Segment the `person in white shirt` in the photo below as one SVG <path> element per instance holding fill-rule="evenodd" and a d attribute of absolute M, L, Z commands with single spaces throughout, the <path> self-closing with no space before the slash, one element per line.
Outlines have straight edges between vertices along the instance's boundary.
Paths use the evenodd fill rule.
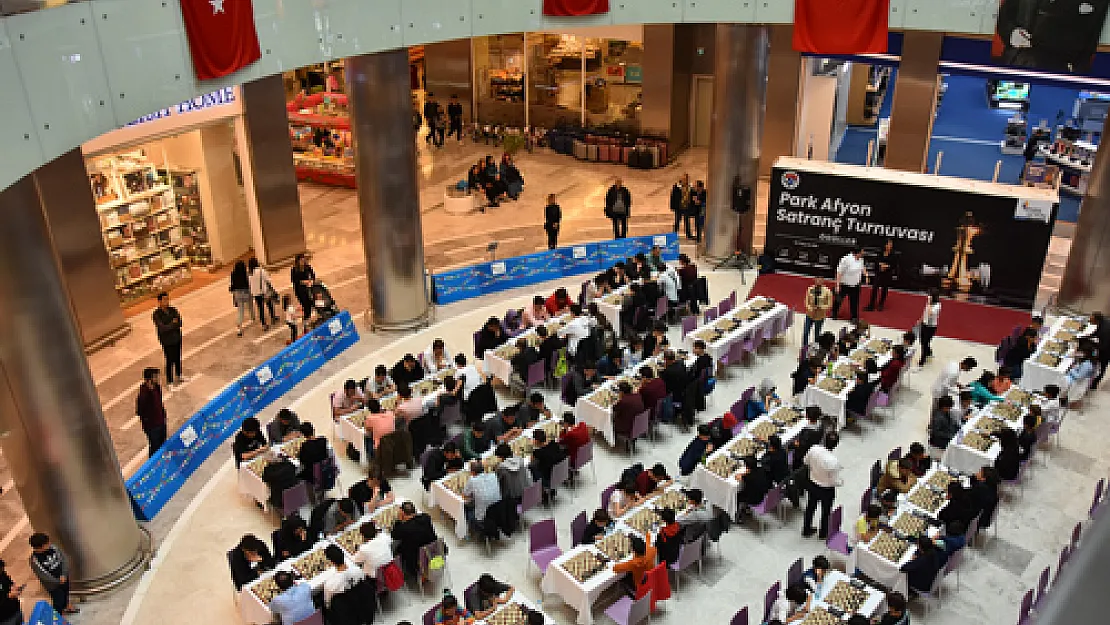
<path fill-rule="evenodd" d="M 570 308 L 571 314 L 571 320 L 558 332 L 559 336 L 567 341 L 569 355 L 573 356 L 577 354 L 577 349 L 578 345 L 581 340 L 589 337 L 591 328 L 596 324 L 595 320 L 588 316 L 583 315 L 581 307 L 576 304 L 572 304 Z"/>
<path fill-rule="evenodd" d="M 679 302 L 679 279 L 674 267 L 667 267 L 664 271 L 660 273 L 658 279 L 662 292 L 672 307 L 677 306 Z"/>
<path fill-rule="evenodd" d="M 832 452 L 839 443 L 839 435 L 834 431 L 825 434 L 823 444 L 815 445 L 809 449 L 803 460 L 810 473 L 810 483 L 804 517 L 803 536 L 810 537 L 816 532 L 821 539 L 826 539 L 828 535 L 830 514 L 835 497 L 835 488 L 843 483 L 840 474 L 842 465 Z M 812 522 L 818 504 L 821 505 L 820 531 L 814 530 Z"/>
<path fill-rule="evenodd" d="M 469 399 L 470 394 L 479 386 L 484 383 L 486 379 L 486 375 L 482 372 L 473 364 L 468 364 L 465 355 L 460 353 L 455 356 L 456 375 L 456 379 L 462 380 L 463 385 L 462 396 L 464 400 Z"/>
<path fill-rule="evenodd" d="M 921 354 L 919 363 L 919 367 L 924 367 L 927 360 L 932 358 L 933 354 L 931 347 L 931 342 L 936 333 L 941 309 L 940 294 L 938 289 L 930 289 L 926 303 L 920 320 L 921 328 L 920 332 L 921 336 Z"/>
<path fill-rule="evenodd" d="M 1044 398 L 1041 402 L 1041 409 L 1044 420 L 1050 423 L 1059 423 L 1063 415 L 1063 408 L 1059 398 L 1061 390 L 1056 384 L 1049 384 L 1044 387 L 1043 392 Z"/>
<path fill-rule="evenodd" d="M 977 361 L 971 357 L 967 357 L 958 363 L 954 361 L 947 364 L 932 386 L 931 392 L 934 402 L 941 397 L 948 395 L 957 396 L 962 388 L 962 386 L 959 382 L 959 377 L 962 372 L 972 371 L 977 365 Z"/>
<path fill-rule="evenodd" d="M 443 339 L 437 337 L 424 352 L 423 359 L 423 364 L 426 374 L 430 375 L 453 367 L 452 359 Z"/>
<path fill-rule="evenodd" d="M 332 395 L 332 409 L 333 419 L 337 420 L 341 416 L 355 412 L 364 408 L 367 397 L 363 393 L 358 387 L 357 383 L 352 378 L 345 381 L 343 391 Z"/>
<path fill-rule="evenodd" d="M 333 565 L 328 569 L 323 585 L 325 606 L 330 607 L 332 600 L 335 596 L 353 588 L 357 583 L 366 577 L 362 569 L 348 566 L 345 560 L 342 549 L 336 545 L 332 544 L 327 546 L 324 551 L 325 558 Z"/>
<path fill-rule="evenodd" d="M 534 327 L 542 324 L 550 319 L 550 315 L 546 309 L 545 300 L 542 296 L 537 295 L 533 299 L 532 305 L 524 308 L 522 316 L 523 327 L 526 328 Z"/>
<path fill-rule="evenodd" d="M 832 310 L 832 318 L 838 318 L 841 303 L 846 297 L 849 301 L 850 319 L 854 321 L 859 319 L 859 303 L 861 286 L 864 280 L 868 275 L 863 258 L 862 248 L 854 247 L 850 253 L 841 258 L 837 266 L 835 279 L 836 285 L 836 295 Z"/>
<path fill-rule="evenodd" d="M 360 525 L 360 534 L 366 541 L 359 548 L 352 558 L 353 562 L 361 566 L 364 573 L 371 578 L 375 578 L 379 569 L 393 560 L 390 535 L 386 532 L 378 530 L 377 526 L 372 521 Z"/>

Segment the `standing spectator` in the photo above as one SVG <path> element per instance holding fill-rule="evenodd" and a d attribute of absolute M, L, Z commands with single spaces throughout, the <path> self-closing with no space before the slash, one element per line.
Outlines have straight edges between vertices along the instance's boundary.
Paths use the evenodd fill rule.
<path fill-rule="evenodd" d="M 303 320 L 307 322 L 311 315 L 313 308 L 313 299 L 310 288 L 317 281 L 314 271 L 308 262 L 307 256 L 302 253 L 296 255 L 295 260 L 290 272 L 290 276 L 294 291 L 294 295 L 301 304 Z"/>
<path fill-rule="evenodd" d="M 690 209 L 692 202 L 693 191 L 689 181 L 689 174 L 685 173 L 672 187 L 670 199 L 670 209 L 674 214 L 673 231 L 678 234 L 680 221 L 685 220 L 685 234 L 687 239 L 691 239 L 691 214 Z"/>
<path fill-rule="evenodd" d="M 426 96 L 423 113 L 428 127 L 428 132 L 425 138 L 426 143 L 432 144 L 436 147 L 440 147 L 436 130 L 436 121 L 441 115 L 439 103 L 436 100 L 434 93 L 428 92 Z"/>
<path fill-rule="evenodd" d="M 696 234 L 695 239 L 698 243 L 701 241 L 704 225 L 706 211 L 707 193 L 704 181 L 698 180 L 695 184 L 695 190 L 692 199 L 693 203 L 691 209 L 695 218 Z"/>
<path fill-rule="evenodd" d="M 298 329 L 298 323 L 302 317 L 298 309 L 297 305 L 293 304 L 292 299 L 288 294 L 282 296 L 282 308 L 284 312 L 286 324 L 290 331 L 290 337 L 286 342 L 287 346 L 297 339 Z"/>
<path fill-rule="evenodd" d="M 548 194 L 547 203 L 544 210 L 545 219 L 544 224 L 544 229 L 547 233 L 548 249 L 552 250 L 556 248 L 558 244 L 558 239 L 562 217 L 561 207 L 557 202 L 556 193 Z"/>
<path fill-rule="evenodd" d="M 38 578 L 50 596 L 54 610 L 61 614 L 76 614 L 79 610 L 73 606 L 69 600 L 70 586 L 70 574 L 68 560 L 58 547 L 52 544 L 49 537 L 43 533 L 33 533 L 29 540 L 32 551 L 29 561 L 32 570 Z"/>
<path fill-rule="evenodd" d="M 963 389 L 963 385 L 960 384 L 959 377 L 961 373 L 970 371 L 979 365 L 974 358 L 969 356 L 958 362 L 953 361 L 948 363 L 940 375 L 934 383 L 931 389 L 932 396 L 935 400 L 946 395 L 958 395 Z"/>
<path fill-rule="evenodd" d="M 458 99 L 457 94 L 452 94 L 447 109 L 447 114 L 449 122 L 449 129 L 447 136 L 455 135 L 458 142 L 462 143 L 463 108 Z"/>
<path fill-rule="evenodd" d="M 880 311 L 884 309 L 890 286 L 893 281 L 896 265 L 896 257 L 893 239 L 887 239 L 881 252 L 876 260 L 876 274 L 873 279 L 869 305 L 864 309 L 868 311 Z"/>
<path fill-rule="evenodd" d="M 233 302 L 237 309 L 237 335 L 242 338 L 242 329 L 245 313 L 249 313 L 252 322 L 257 321 L 252 303 L 250 280 L 246 264 L 240 259 L 235 264 L 230 275 L 230 283 L 229 290 L 233 297 Z M 262 321 L 265 323 L 265 316 Z"/>
<path fill-rule="evenodd" d="M 930 290 L 926 304 L 920 321 L 921 325 L 921 354 L 919 362 L 919 367 L 923 367 L 928 359 L 932 358 L 933 353 L 931 347 L 931 342 L 936 333 L 941 309 L 940 295 L 938 290 L 934 288 Z"/>
<path fill-rule="evenodd" d="M 158 383 L 159 370 L 155 368 L 145 368 L 143 374 L 143 380 L 136 399 L 136 414 L 139 418 L 141 426 L 148 439 L 148 457 L 152 457 L 155 452 L 164 444 L 167 434 L 166 412 L 163 404 L 161 387 Z"/>
<path fill-rule="evenodd" d="M 819 538 L 824 539 L 828 538 L 829 520 L 835 496 L 835 488 L 842 483 L 840 476 L 842 466 L 832 452 L 839 443 L 839 435 L 835 432 L 828 432 L 824 438 L 824 443 L 811 447 L 804 457 L 804 463 L 809 469 L 809 492 L 804 517 L 803 536 L 810 537 L 816 532 Z M 814 530 L 812 520 L 818 504 L 821 505 L 820 531 Z"/>
<path fill-rule="evenodd" d="M 268 273 L 260 264 L 256 257 L 251 257 L 248 263 L 250 292 L 255 302 L 257 309 L 258 316 L 262 323 L 263 330 L 269 330 L 269 324 L 275 325 L 279 322 L 274 307 L 274 301 L 277 297 L 276 292 L 270 280 Z M 267 311 L 269 315 L 270 324 L 267 323 Z"/>
<path fill-rule="evenodd" d="M 16 586 L 6 571 L 5 563 L 0 559 L 0 625 L 22 625 L 23 619 L 19 598 L 26 585 Z"/>
<path fill-rule="evenodd" d="M 622 179 L 618 177 L 606 193 L 604 214 L 612 221 L 615 240 L 627 237 L 628 221 L 630 215 L 632 200 L 629 190 L 622 183 Z"/>
<path fill-rule="evenodd" d="M 165 360 L 165 372 L 167 384 L 174 384 L 174 372 L 176 368 L 178 383 L 183 382 L 182 364 L 181 366 L 182 320 L 181 316 L 176 308 L 170 305 L 168 293 L 163 291 L 158 294 L 157 299 L 158 305 L 151 317 L 156 327 L 158 340 L 162 348 Z"/>
<path fill-rule="evenodd" d="M 849 301 L 850 319 L 854 322 L 859 319 L 859 304 L 861 284 L 868 275 L 863 258 L 862 248 L 856 246 L 850 252 L 840 259 L 836 271 L 836 296 L 832 309 L 832 318 L 838 318 L 841 303 L 846 297 Z"/>
<path fill-rule="evenodd" d="M 815 277 L 813 286 L 807 290 L 805 301 L 805 311 L 806 315 L 803 327 L 803 345 L 808 345 L 811 328 L 816 338 L 821 334 L 824 321 L 833 307 L 833 293 L 826 285 L 823 277 Z"/>
<path fill-rule="evenodd" d="M 1102 379 L 1106 369 L 1110 364 L 1110 320 L 1106 319 L 1105 315 L 1101 312 L 1096 311 L 1090 315 L 1088 320 L 1090 324 L 1094 326 L 1094 331 L 1089 337 L 1094 341 L 1097 346 L 1097 359 L 1100 365 L 1101 365 L 1091 384 L 1091 390 L 1095 390 Z"/>

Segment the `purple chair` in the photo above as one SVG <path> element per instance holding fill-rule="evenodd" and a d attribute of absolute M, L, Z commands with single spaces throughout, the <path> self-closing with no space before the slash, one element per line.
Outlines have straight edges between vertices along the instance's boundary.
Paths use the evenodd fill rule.
<path fill-rule="evenodd" d="M 734 342 L 729 345 L 728 351 L 722 356 L 721 361 L 722 365 L 726 365 L 740 364 L 743 359 L 743 353 L 742 345 L 738 342 Z"/>
<path fill-rule="evenodd" d="M 654 319 L 656 320 L 665 319 L 669 311 L 669 302 L 666 296 L 660 296 L 656 304 Z"/>
<path fill-rule="evenodd" d="M 440 425 L 445 428 L 451 425 L 457 424 L 462 422 L 461 406 L 461 402 L 455 401 L 442 409 L 440 413 Z"/>
<path fill-rule="evenodd" d="M 871 488 L 875 488 L 880 480 L 882 473 L 882 466 L 880 461 L 876 460 L 872 466 L 871 470 L 870 479 L 870 484 Z"/>
<path fill-rule="evenodd" d="M 536 481 L 522 490 L 521 502 L 517 507 L 518 516 L 523 516 L 524 513 L 540 504 L 542 500 L 542 482 Z"/>
<path fill-rule="evenodd" d="M 1102 502 L 1102 497 L 1105 486 L 1105 478 L 1100 478 L 1096 485 L 1091 505 L 1089 511 L 1088 519 L 1093 519 L 1096 512 Z"/>
<path fill-rule="evenodd" d="M 718 312 L 716 308 L 707 308 L 703 314 L 704 323 L 708 324 L 716 320 L 718 316 Z"/>
<path fill-rule="evenodd" d="M 554 518 L 549 518 L 529 526 L 529 543 L 530 561 L 536 564 L 541 573 L 545 573 L 546 569 L 551 562 L 563 553 L 557 543 L 556 527 Z"/>
<path fill-rule="evenodd" d="M 441 605 L 437 603 L 424 613 L 423 620 L 423 625 L 435 625 L 435 615 Z"/>
<path fill-rule="evenodd" d="M 742 393 L 739 401 L 742 405 L 741 410 L 742 414 L 738 415 L 734 412 L 734 416 L 739 420 L 746 416 L 746 405 L 753 395 L 756 389 L 752 386 L 745 389 Z"/>
<path fill-rule="evenodd" d="M 1047 589 L 1050 577 L 1050 567 L 1045 567 L 1040 575 L 1036 593 L 1036 597 L 1032 606 L 1033 610 L 1038 610 L 1046 597 Z"/>
<path fill-rule="evenodd" d="M 571 522 L 571 529 L 572 547 L 575 547 L 583 543 L 584 533 L 589 522 L 585 511 L 581 511 Z"/>
<path fill-rule="evenodd" d="M 1071 536 L 1071 540 L 1069 545 L 1070 551 L 1074 552 L 1077 549 L 1081 534 L 1082 530 L 1082 523 L 1077 523 L 1074 528 Z"/>
<path fill-rule="evenodd" d="M 804 574 L 804 563 L 803 559 L 799 557 L 788 569 L 787 586 L 790 586 L 801 580 Z"/>
<path fill-rule="evenodd" d="M 955 572 L 957 579 L 957 592 L 960 587 L 960 570 L 959 566 L 962 562 L 964 549 L 958 549 L 950 555 L 941 572 L 941 577 L 946 578 L 952 573 Z"/>
<path fill-rule="evenodd" d="M 781 581 L 776 581 L 768 590 L 765 595 L 763 623 L 764 622 L 768 621 L 775 602 L 777 600 L 780 593 L 781 585 Z"/>
<path fill-rule="evenodd" d="M 681 336 L 684 338 L 697 327 L 697 316 L 692 315 L 681 318 L 681 329 L 682 331 Z"/>
<path fill-rule="evenodd" d="M 763 515 L 767 515 L 775 513 L 779 511 L 783 493 L 781 486 L 770 489 L 760 503 L 752 508 L 753 514 Z M 761 521 L 760 525 L 762 530 L 763 522 Z"/>
<path fill-rule="evenodd" d="M 530 364 L 527 370 L 527 377 L 525 381 L 525 395 L 527 396 L 528 392 L 535 387 L 543 384 L 546 380 L 546 362 L 542 360 Z"/>
<path fill-rule="evenodd" d="M 634 600 L 627 596 L 623 596 L 603 611 L 606 615 L 619 625 L 635 625 L 649 618 L 652 593 L 649 589 L 640 599 Z"/>
<path fill-rule="evenodd" d="M 554 500 L 555 490 L 565 484 L 569 479 L 570 475 L 569 458 L 565 458 L 552 467 L 549 483 L 550 489 L 549 495 Z"/>
<path fill-rule="evenodd" d="M 473 334 L 473 341 L 474 357 L 480 360 L 482 356 L 479 352 L 479 342 L 481 331 L 475 331 Z"/>
<path fill-rule="evenodd" d="M 888 461 L 896 461 L 902 459 L 902 447 L 900 446 L 893 449 L 888 455 Z"/>
<path fill-rule="evenodd" d="M 293 625 L 324 625 L 323 611 L 317 609 L 314 613 L 304 619 L 295 622 Z"/>
<path fill-rule="evenodd" d="M 892 395 L 897 386 L 896 383 L 889 394 L 885 392 L 880 388 L 876 387 L 870 399 L 867 414 L 868 418 L 873 418 L 874 408 L 888 408 L 892 406 Z"/>
<path fill-rule="evenodd" d="M 560 383 L 560 400 L 563 405 L 568 407 L 573 408 L 573 404 L 569 401 L 572 377 L 572 373 L 568 373 L 562 377 Z"/>
<path fill-rule="evenodd" d="M 645 410 L 634 417 L 630 433 L 628 437 L 628 449 L 630 454 L 634 453 L 636 440 L 647 435 L 650 428 L 650 411 Z"/>
<path fill-rule="evenodd" d="M 594 450 L 594 446 L 593 441 L 589 441 L 577 450 L 574 456 L 574 460 L 570 468 L 575 472 L 580 471 L 586 464 L 590 464 L 593 474 L 594 480 L 596 483 L 596 467 L 593 462 Z"/>
<path fill-rule="evenodd" d="M 1070 558 L 1070 547 L 1066 545 L 1061 551 L 1058 562 L 1058 566 L 1052 582 L 1054 587 L 1058 582 L 1061 574 L 1067 563 Z"/>
<path fill-rule="evenodd" d="M 308 483 L 299 480 L 296 484 L 282 492 L 282 518 L 287 517 L 310 504 L 310 495 Z"/>
<path fill-rule="evenodd" d="M 748 625 L 748 608 L 749 607 L 745 606 L 734 615 L 730 621 L 730 625 Z"/>
<path fill-rule="evenodd" d="M 804 345 L 799 348 L 798 362 L 805 360 L 807 352 L 807 347 Z"/>
<path fill-rule="evenodd" d="M 729 409 L 729 412 L 738 420 L 738 427 L 742 427 L 745 414 L 746 400 L 742 397 L 733 403 Z M 736 433 L 734 430 L 734 436 Z"/>
<path fill-rule="evenodd" d="M 848 535 L 841 530 L 842 518 L 843 511 L 842 506 L 838 506 L 830 513 L 829 534 L 826 540 L 826 546 L 829 550 L 837 552 L 845 556 L 850 555 L 851 549 L 849 544 L 850 540 Z"/>
<path fill-rule="evenodd" d="M 693 541 L 680 545 L 680 551 L 676 562 L 667 567 L 675 573 L 676 587 L 676 591 L 680 591 L 681 577 L 682 572 L 694 564 L 698 564 L 700 575 L 701 569 L 702 548 L 704 543 L 705 535 L 703 534 Z"/>
<path fill-rule="evenodd" d="M 416 355 L 418 363 L 420 364 L 421 369 L 424 369 L 424 353 L 419 351 Z"/>
<path fill-rule="evenodd" d="M 619 484 L 612 484 L 601 491 L 600 497 L 601 505 L 602 509 L 608 510 L 609 503 L 613 492 L 615 491 Z"/>
<path fill-rule="evenodd" d="M 872 500 L 874 489 L 873 487 L 870 487 L 865 490 L 861 496 L 860 503 L 860 516 L 863 516 L 866 512 Z"/>
<path fill-rule="evenodd" d="M 1024 595 L 1021 604 L 1019 608 L 1018 625 L 1026 625 L 1033 622 L 1031 615 L 1033 600 L 1034 589 L 1029 589 Z"/>
<path fill-rule="evenodd" d="M 734 303 L 730 298 L 724 298 L 718 305 L 718 315 L 723 315 L 728 312 L 732 310 Z"/>
<path fill-rule="evenodd" d="M 1002 483 L 1006 486 L 1017 486 L 1019 497 L 1024 494 L 1024 476 L 1029 462 L 1024 462 L 1019 465 L 1018 475 L 1012 480 L 1003 480 Z"/>

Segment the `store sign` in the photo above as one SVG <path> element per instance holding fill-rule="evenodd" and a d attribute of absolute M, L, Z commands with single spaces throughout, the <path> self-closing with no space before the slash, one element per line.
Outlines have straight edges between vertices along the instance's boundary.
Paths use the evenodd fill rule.
<path fill-rule="evenodd" d="M 1015 214 L 1015 198 L 856 177 L 775 167 L 772 176 L 765 247 L 781 270 L 833 278 L 838 261 L 855 246 L 863 246 L 869 269 L 874 274 L 874 258 L 890 238 L 898 259 L 893 288 L 918 292 L 938 287 L 945 295 L 983 303 L 1030 310 L 1036 296 L 1058 205 L 1032 202 Z"/>
<path fill-rule="evenodd" d="M 164 108 L 139 118 L 126 125 L 132 126 L 153 121 L 191 113 L 214 107 L 230 104 L 236 101 L 235 87 L 226 87 L 219 90 L 193 98 L 169 108 Z"/>

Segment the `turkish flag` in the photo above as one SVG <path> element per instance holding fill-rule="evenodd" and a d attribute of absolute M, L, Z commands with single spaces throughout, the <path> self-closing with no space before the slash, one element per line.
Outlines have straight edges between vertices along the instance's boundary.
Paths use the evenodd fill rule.
<path fill-rule="evenodd" d="M 604 14 L 609 12 L 609 0 L 544 0 L 543 9 L 543 14 L 549 16 L 582 16 L 589 15 Z"/>
<path fill-rule="evenodd" d="M 889 0 L 795 0 L 793 43 L 794 50 L 805 53 L 846 55 L 851 54 L 880 54 L 888 52 L 888 32 Z"/>
<path fill-rule="evenodd" d="M 254 21 L 252 0 L 180 0 L 191 55 L 196 75 L 198 80 L 209 80 L 232 73 L 258 60 L 261 56 L 260 46 Z"/>

